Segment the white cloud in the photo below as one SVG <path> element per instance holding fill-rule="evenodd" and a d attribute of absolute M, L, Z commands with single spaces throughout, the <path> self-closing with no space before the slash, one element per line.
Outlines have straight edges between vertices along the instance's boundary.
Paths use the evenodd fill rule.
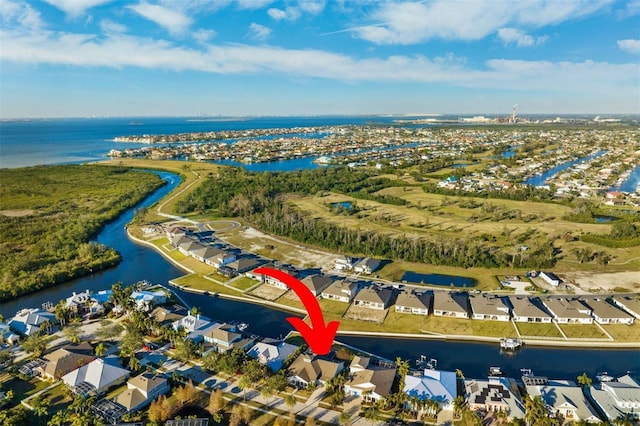
<path fill-rule="evenodd" d="M 324 0 L 300 0 L 298 4 L 299 9 L 303 11 L 311 14 L 316 15 L 320 13 L 324 10 L 326 4 Z"/>
<path fill-rule="evenodd" d="M 287 7 L 284 9 L 272 8 L 268 9 L 267 13 L 272 19 L 277 20 L 283 20 L 294 21 L 298 19 L 301 15 L 300 9 L 293 7 Z"/>
<path fill-rule="evenodd" d="M 205 43 L 209 41 L 214 38 L 217 34 L 215 30 L 209 29 L 202 29 L 202 28 L 197 30 L 192 33 L 193 38 L 200 43 Z"/>
<path fill-rule="evenodd" d="M 479 66 L 469 66 L 463 58 L 452 56 L 429 58 L 421 55 L 356 58 L 344 54 L 314 49 L 287 49 L 269 46 L 203 44 L 198 48 L 185 47 L 165 40 L 156 40 L 123 34 L 111 34 L 103 38 L 92 35 L 63 33 L 42 30 L 38 32 L 21 32 L 3 28 L 0 31 L 0 59 L 7 62 L 37 64 L 51 64 L 67 66 L 116 68 L 131 67 L 180 71 L 187 70 L 218 74 L 279 74 L 295 78 L 319 78 L 339 81 L 360 82 L 438 83 L 464 87 L 489 89 L 493 88 L 523 90 L 558 90 L 564 93 L 583 92 L 587 87 L 590 93 L 618 93 L 626 97 L 632 89 L 637 91 L 637 76 L 640 71 L 638 63 L 616 64 L 589 61 L 579 62 L 562 62 L 492 59 Z"/>
<path fill-rule="evenodd" d="M 127 7 L 141 16 L 151 21 L 164 28 L 172 34 L 175 35 L 183 33 L 191 24 L 192 20 L 181 11 L 159 5 L 148 4 L 144 1 L 136 5 L 129 6 Z"/>
<path fill-rule="evenodd" d="M 2 23 L 5 28 L 16 25 L 20 28 L 30 30 L 36 30 L 42 28 L 44 25 L 39 12 L 32 8 L 29 4 L 23 3 L 18 3 L 7 0 L 0 2 L 0 14 L 2 19 Z"/>
<path fill-rule="evenodd" d="M 100 20 L 100 27 L 103 33 L 109 34 L 116 33 L 123 33 L 127 31 L 127 27 L 126 26 L 116 22 L 106 19 Z"/>
<path fill-rule="evenodd" d="M 477 40 L 485 37 L 501 28 L 512 26 L 544 27 L 595 13 L 609 4 L 614 0 L 533 0 L 521 2 L 515 2 L 507 0 L 477 0 L 464 2 L 445 0 L 436 0 L 428 3 L 410 1 L 383 3 L 369 17 L 375 24 L 356 27 L 351 30 L 360 38 L 379 44 L 412 44 L 435 38 L 450 40 Z"/>
<path fill-rule="evenodd" d="M 535 37 L 531 36 L 520 30 L 513 28 L 500 28 L 497 32 L 499 37 L 505 45 L 515 44 L 519 47 L 529 47 L 542 44 L 548 39 L 548 36 L 543 36 Z"/>
<path fill-rule="evenodd" d="M 249 35 L 252 39 L 260 41 L 264 41 L 270 36 L 272 32 L 271 28 L 255 23 L 251 23 L 249 27 Z"/>
<path fill-rule="evenodd" d="M 624 40 L 618 40 L 617 43 L 618 47 L 622 50 L 626 51 L 627 52 L 636 54 L 640 53 L 640 40 L 636 39 L 626 39 Z"/>
<path fill-rule="evenodd" d="M 44 0 L 44 1 L 57 8 L 65 12 L 68 16 L 73 17 L 77 17 L 83 15 L 85 11 L 96 6 L 110 2 L 114 0 Z"/>

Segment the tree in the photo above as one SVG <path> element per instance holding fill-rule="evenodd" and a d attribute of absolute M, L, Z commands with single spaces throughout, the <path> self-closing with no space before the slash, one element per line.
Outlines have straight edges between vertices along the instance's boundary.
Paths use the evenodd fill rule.
<path fill-rule="evenodd" d="M 238 386 L 243 392 L 243 397 L 246 402 L 246 389 L 250 387 L 252 383 L 248 376 L 244 375 L 243 375 L 238 382 Z"/>
<path fill-rule="evenodd" d="M 290 412 L 293 412 L 293 408 L 294 408 L 297 402 L 297 400 L 293 394 L 288 394 L 285 398 L 284 402 L 290 410 Z"/>
<path fill-rule="evenodd" d="M 40 357 L 46 351 L 47 345 L 45 340 L 40 338 L 36 336 L 29 336 L 22 342 L 22 346 L 24 350 L 30 353 L 35 357 Z"/>
<path fill-rule="evenodd" d="M 592 382 L 592 379 L 588 376 L 586 372 L 583 373 L 583 374 L 577 377 L 577 382 L 584 387 L 588 387 L 591 386 Z"/>
<path fill-rule="evenodd" d="M 141 364 L 139 359 L 134 355 L 130 356 L 128 365 L 131 370 L 133 371 L 137 371 L 141 368 Z"/>
<path fill-rule="evenodd" d="M 344 411 L 342 411 L 339 416 L 338 419 L 339 424 L 342 425 L 349 425 L 351 422 L 351 416 L 348 412 Z"/>
<path fill-rule="evenodd" d="M 372 425 L 376 423 L 380 418 L 380 413 L 379 408 L 375 405 L 374 405 L 364 409 L 363 417 L 371 422 Z"/>
<path fill-rule="evenodd" d="M 468 406 L 464 396 L 460 395 L 453 400 L 453 404 L 454 412 L 459 415 L 460 415 L 466 412 L 468 408 Z"/>
<path fill-rule="evenodd" d="M 235 405 L 232 409 L 231 414 L 229 418 L 229 426 L 239 426 L 242 420 L 242 406 L 238 405 Z"/>
<path fill-rule="evenodd" d="M 208 407 L 208 411 L 214 416 L 222 412 L 223 408 L 224 410 L 225 402 L 221 389 L 217 389 L 211 393 Z"/>
<path fill-rule="evenodd" d="M 260 391 L 260 395 L 265 399 L 265 404 L 267 401 L 267 400 L 273 396 L 273 390 L 271 387 L 267 386 L 263 386 Z M 269 406 L 269 404 L 266 405 Z"/>
<path fill-rule="evenodd" d="M 403 360 L 399 357 L 397 357 L 396 360 L 397 369 L 397 373 L 399 378 L 399 392 L 403 392 L 405 387 L 405 383 L 406 377 L 410 370 L 409 361 Z"/>
<path fill-rule="evenodd" d="M 107 350 L 107 348 L 105 344 L 101 342 L 95 347 L 94 351 L 96 355 L 96 356 L 100 357 L 104 356 Z"/>
<path fill-rule="evenodd" d="M 43 423 L 44 419 L 48 414 L 48 408 L 50 403 L 49 400 L 41 398 L 40 396 L 31 399 L 31 404 L 37 417 L 38 417 L 40 423 Z"/>
<path fill-rule="evenodd" d="M 196 307 L 197 306 L 192 306 L 190 312 L 192 316 L 197 316 L 200 312 L 200 308 Z"/>
<path fill-rule="evenodd" d="M 80 341 L 80 326 L 76 324 L 72 324 L 64 328 L 63 331 L 64 334 L 71 343 L 79 343 Z"/>
<path fill-rule="evenodd" d="M 316 426 L 315 418 L 311 416 L 308 416 L 305 422 L 305 426 Z"/>

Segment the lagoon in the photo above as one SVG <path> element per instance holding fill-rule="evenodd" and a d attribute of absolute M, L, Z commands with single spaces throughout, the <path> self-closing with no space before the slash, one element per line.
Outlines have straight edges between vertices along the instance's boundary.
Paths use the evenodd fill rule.
<path fill-rule="evenodd" d="M 546 180 L 573 166 L 596 158 L 605 154 L 607 151 L 602 150 L 593 154 L 583 157 L 569 161 L 554 167 L 541 174 L 533 176 L 525 180 L 524 183 L 533 186 L 544 186 Z"/>
<path fill-rule="evenodd" d="M 408 271 L 401 277 L 401 282 L 407 282 L 427 285 L 446 286 L 451 287 L 466 288 L 475 286 L 475 282 L 472 278 L 439 274 L 424 274 Z"/>

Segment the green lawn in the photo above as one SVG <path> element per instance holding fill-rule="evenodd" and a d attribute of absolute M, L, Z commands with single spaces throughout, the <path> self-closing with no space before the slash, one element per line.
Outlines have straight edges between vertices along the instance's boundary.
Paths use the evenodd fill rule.
<path fill-rule="evenodd" d="M 217 293 L 230 294 L 237 295 L 237 292 L 232 289 L 220 284 L 214 282 L 205 278 L 198 274 L 189 274 L 191 275 L 186 275 L 173 280 L 173 282 L 179 285 L 191 288 L 210 292 L 211 293 Z"/>
<path fill-rule="evenodd" d="M 604 339 L 608 338 L 597 325 L 593 324 L 560 324 L 559 326 L 565 334 L 569 339 L 573 338 L 577 338 L 581 339 L 586 338 L 596 339 L 597 338 Z"/>
<path fill-rule="evenodd" d="M 65 390 L 65 385 L 61 382 L 59 382 L 58 386 L 55 387 L 42 394 L 42 398 L 49 401 L 49 406 L 48 411 L 50 415 L 64 408 L 72 402 L 72 398 L 66 395 Z"/>
<path fill-rule="evenodd" d="M 617 341 L 626 342 L 640 342 L 640 324 L 636 320 L 633 325 L 616 324 L 610 325 L 605 325 L 601 326 Z"/>
<path fill-rule="evenodd" d="M 230 283 L 229 286 L 233 287 L 241 291 L 245 291 L 254 286 L 259 282 L 248 277 L 242 277 Z"/>
<path fill-rule="evenodd" d="M 548 324 L 538 323 L 516 323 L 519 331 L 522 336 L 535 337 L 541 337 L 562 338 L 563 336 L 557 328 L 553 323 Z"/>

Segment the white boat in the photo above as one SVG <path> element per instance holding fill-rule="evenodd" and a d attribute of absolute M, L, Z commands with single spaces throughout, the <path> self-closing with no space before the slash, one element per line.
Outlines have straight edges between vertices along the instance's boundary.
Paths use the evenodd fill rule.
<path fill-rule="evenodd" d="M 606 372 L 600 372 L 596 375 L 596 379 L 600 382 L 610 382 L 615 380 L 616 379 L 612 376 L 608 375 L 608 373 Z"/>
<path fill-rule="evenodd" d="M 502 372 L 501 367 L 497 366 L 493 366 L 489 368 L 489 376 L 500 377 L 498 376 L 503 376 L 504 373 Z"/>
<path fill-rule="evenodd" d="M 500 345 L 501 349 L 510 350 L 515 350 L 521 347 L 523 343 L 520 339 L 508 338 L 502 338 L 500 341 Z"/>
<path fill-rule="evenodd" d="M 329 164 L 333 161 L 332 157 L 326 156 L 321 156 L 313 161 L 314 163 L 321 164 Z"/>

